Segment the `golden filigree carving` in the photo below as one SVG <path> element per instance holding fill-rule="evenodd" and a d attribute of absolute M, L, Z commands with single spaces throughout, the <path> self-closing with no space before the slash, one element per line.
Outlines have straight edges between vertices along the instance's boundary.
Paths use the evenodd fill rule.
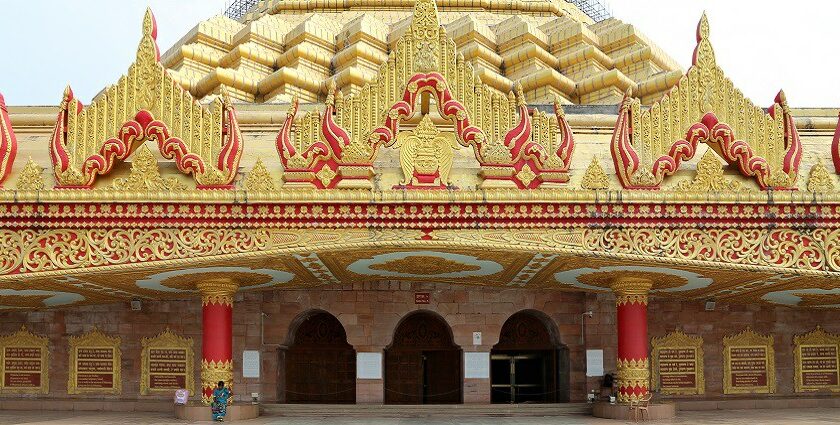
<path fill-rule="evenodd" d="M 193 175 L 199 186 L 207 188 L 227 188 L 235 177 L 242 152 L 242 139 L 233 108 L 225 90 L 206 107 L 201 105 L 171 77 L 160 62 L 156 39 L 157 27 L 151 11 L 147 10 L 143 23 L 143 33 L 134 62 L 116 84 L 107 88 L 88 105 L 83 107 L 68 87 L 65 91 L 51 144 L 51 152 L 57 187 L 92 187 L 97 176 L 110 172 L 116 162 L 125 160 L 139 146 L 147 141 L 156 141 L 164 158 L 173 159 L 179 171 Z"/>
<path fill-rule="evenodd" d="M 202 294 L 202 305 L 216 304 L 232 306 L 235 293 L 239 290 L 239 284 L 232 279 L 228 278 L 216 278 L 203 281 L 196 284 L 196 289 Z"/>
<path fill-rule="evenodd" d="M 636 276 L 628 276 L 618 275 L 609 286 L 616 295 L 616 304 L 619 306 L 626 304 L 639 304 L 648 305 L 648 295 L 653 283 L 650 279 Z"/>
<path fill-rule="evenodd" d="M 624 187 L 638 189 L 657 187 L 666 176 L 677 172 L 681 162 L 694 156 L 698 143 L 706 143 L 729 163 L 737 164 L 741 173 L 748 177 L 754 177 L 761 188 L 790 188 L 796 182 L 802 147 L 783 92 L 779 93 L 768 112 L 752 103 L 726 76 L 716 62 L 715 53 L 709 38 L 709 24 L 705 13 L 699 23 L 693 65 L 672 89 L 649 108 L 643 108 L 639 99 L 632 99 L 629 91 L 621 106 L 611 148 L 619 180 Z"/>
<path fill-rule="evenodd" d="M 49 341 L 48 337 L 34 334 L 28 331 L 24 325 L 20 330 L 12 334 L 0 338 L 0 394 L 49 394 Z M 14 383 L 16 375 L 38 374 L 39 385 L 23 385 L 19 383 Z M 9 365 L 15 360 L 26 363 L 24 367 L 10 369 Z M 38 369 L 34 368 L 34 361 L 38 361 Z M 38 351 L 38 356 L 33 356 L 34 350 Z M 7 352 L 7 347 L 16 350 Z M 27 383 L 31 379 L 27 378 Z"/>
<path fill-rule="evenodd" d="M 776 387 L 774 352 L 773 343 L 774 339 L 772 335 L 761 335 L 748 328 L 738 334 L 724 337 L 723 342 L 724 351 L 723 355 L 724 361 L 724 367 L 723 382 L 724 394 L 756 394 L 761 393 L 770 394 L 775 393 Z M 733 378 L 734 373 L 742 376 Z M 733 368 L 733 359 L 737 363 Z M 737 352 L 733 357 L 733 350 Z"/>
<path fill-rule="evenodd" d="M 585 173 L 581 182 L 581 188 L 588 190 L 607 190 L 609 187 L 609 179 L 599 161 L 597 156 L 593 156 L 592 160 Z"/>
<path fill-rule="evenodd" d="M 451 273 L 474 271 L 481 270 L 480 266 L 472 264 L 465 264 L 441 257 L 421 255 L 409 256 L 404 258 L 391 260 L 384 263 L 371 265 L 369 269 L 387 271 L 398 273 L 424 275 L 430 276 Z"/>
<path fill-rule="evenodd" d="M 830 334 L 818 326 L 814 330 L 803 335 L 795 335 L 794 340 L 794 364 L 795 368 L 794 381 L 795 392 L 804 392 L 823 391 L 840 392 L 840 335 Z"/>
<path fill-rule="evenodd" d="M 537 177 L 530 165 L 525 164 L 521 170 L 516 174 L 517 179 L 519 179 L 525 186 L 529 186 L 533 180 Z"/>
<path fill-rule="evenodd" d="M 835 184 L 831 175 L 821 159 L 810 169 L 807 184 L 807 190 L 816 193 L 827 193 L 835 191 Z"/>
<path fill-rule="evenodd" d="M 276 191 L 276 186 L 272 177 L 262 161 L 259 157 L 251 170 L 247 175 L 243 183 L 244 188 L 249 191 Z"/>
<path fill-rule="evenodd" d="M 43 176 L 43 168 L 38 165 L 30 158 L 21 173 L 16 184 L 16 190 L 21 191 L 39 191 L 45 189 L 45 184 Z"/>
<path fill-rule="evenodd" d="M 677 330 L 664 336 L 652 338 L 651 343 L 652 350 L 651 355 L 652 360 L 651 379 L 652 389 L 657 390 L 666 395 L 701 395 L 705 393 L 703 338 L 699 336 L 690 336 L 679 330 Z M 661 371 L 660 353 L 664 350 L 674 351 L 679 350 L 679 359 L 668 359 L 676 362 L 678 370 L 667 371 Z M 694 387 L 675 385 L 662 385 L 660 378 L 671 374 L 672 379 L 679 380 L 682 375 L 694 376 Z M 693 362 L 694 368 L 690 370 L 686 365 Z"/>
<path fill-rule="evenodd" d="M 739 191 L 743 189 L 740 183 L 736 181 L 729 180 L 724 176 L 723 167 L 717 156 L 711 148 L 703 156 L 697 166 L 696 175 L 692 181 L 685 180 L 677 184 L 676 190 L 684 191 L 707 192 L 732 191 Z"/>
<path fill-rule="evenodd" d="M 150 149 L 145 144 L 138 148 L 133 157 L 130 174 L 127 178 L 121 178 L 115 179 L 110 190 L 121 191 L 179 191 L 186 190 L 187 186 L 174 177 L 163 178 L 156 160 Z"/>
<path fill-rule="evenodd" d="M 421 239 L 422 231 L 407 229 L 285 229 L 224 227 L 220 228 L 164 228 L 152 229 L 130 228 L 94 229 L 0 229 L 0 273 L 0 281 L 39 276 L 63 276 L 88 269 L 113 270 L 193 264 L 212 258 L 248 258 L 273 252 L 310 252 L 314 249 L 339 249 L 370 246 L 374 244 L 394 246 Z M 476 229 L 466 232 L 462 229 L 438 229 L 431 233 L 436 245 L 458 247 L 498 247 L 508 250 L 517 250 L 585 253 L 620 258 L 631 258 L 676 264 L 723 267 L 733 270 L 769 271 L 774 273 L 795 271 L 799 274 L 822 275 L 840 271 L 840 229 L 818 229 L 811 231 L 787 228 L 759 229 L 680 228 L 676 229 L 648 228 L 602 228 L 582 227 L 566 229 Z"/>
<path fill-rule="evenodd" d="M 83 336 L 69 336 L 69 373 L 67 390 L 69 394 L 95 393 L 100 394 L 121 394 L 122 390 L 121 373 L 121 351 L 120 347 L 121 337 L 108 337 L 95 328 Z M 110 357 L 95 357 L 95 361 L 103 365 L 107 362 L 110 366 L 110 370 L 101 370 L 97 368 L 95 372 L 87 372 L 79 371 L 79 358 L 78 353 L 80 349 L 101 350 L 103 355 L 110 355 Z M 111 381 L 111 387 L 106 387 L 107 378 L 98 382 L 94 379 L 90 379 L 92 384 L 80 385 L 79 375 L 110 375 Z M 99 384 L 103 384 L 100 388 Z"/>
<path fill-rule="evenodd" d="M 648 359 L 636 360 L 638 359 L 617 359 L 617 368 L 616 379 L 618 388 L 631 388 L 638 387 L 646 389 L 649 388 L 650 374 Z M 635 400 L 634 396 L 620 391 L 617 398 L 619 403 L 628 403 Z"/>
<path fill-rule="evenodd" d="M 402 132 L 398 136 L 394 147 L 400 150 L 400 159 L 403 175 L 402 185 L 423 187 L 421 186 L 437 187 L 451 184 L 449 177 L 454 156 L 454 150 L 458 149 L 458 145 L 454 138 L 449 135 L 441 134 L 432 121 L 429 115 L 424 115 L 417 128 L 409 132 Z M 438 175 L 433 181 L 420 180 L 425 176 L 433 176 Z"/>
<path fill-rule="evenodd" d="M 142 337 L 140 392 L 141 396 L 157 392 L 172 393 L 173 388 L 154 388 L 150 381 L 152 374 L 183 377 L 184 381 L 184 387 L 193 395 L 195 390 L 194 375 L 194 358 L 193 339 L 179 336 L 168 329 L 152 338 Z M 151 350 L 170 350 L 176 354 L 176 358 L 162 358 L 158 360 L 166 364 L 168 368 L 177 367 L 183 364 L 183 373 L 179 372 L 151 371 Z M 183 353 L 183 359 L 179 358 L 177 353 Z M 166 353 L 170 355 L 174 353 Z"/>
<path fill-rule="evenodd" d="M 202 360 L 201 379 L 203 389 L 209 388 L 211 389 L 216 387 L 219 381 L 224 381 L 226 387 L 233 391 L 233 364 L 231 360 L 220 362 Z M 204 404 L 210 404 L 213 398 L 202 393 L 202 400 Z"/>

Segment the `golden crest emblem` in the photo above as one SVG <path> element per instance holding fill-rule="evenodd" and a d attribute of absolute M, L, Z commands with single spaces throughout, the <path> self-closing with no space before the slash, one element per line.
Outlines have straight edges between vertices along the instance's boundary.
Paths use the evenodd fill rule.
<path fill-rule="evenodd" d="M 440 132 L 432 121 L 429 115 L 425 115 L 417 127 L 412 131 L 400 133 L 394 147 L 400 150 L 400 162 L 403 173 L 402 186 L 409 187 L 442 188 L 451 184 L 449 177 L 453 162 L 454 150 L 459 148 L 453 135 L 447 135 Z"/>

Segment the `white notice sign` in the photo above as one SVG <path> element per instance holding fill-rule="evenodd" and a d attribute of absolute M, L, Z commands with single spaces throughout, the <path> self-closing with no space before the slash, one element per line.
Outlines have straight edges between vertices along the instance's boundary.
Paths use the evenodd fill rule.
<path fill-rule="evenodd" d="M 243 350 L 242 373 L 242 378 L 260 378 L 260 352 L 253 350 Z"/>
<path fill-rule="evenodd" d="M 473 345 L 482 345 L 482 333 L 480 332 L 473 332 Z"/>
<path fill-rule="evenodd" d="M 490 353 L 486 352 L 465 352 L 464 357 L 465 362 L 464 377 L 466 378 L 489 379 L 490 375 Z"/>
<path fill-rule="evenodd" d="M 357 373 L 357 379 L 382 379 L 382 370 L 383 358 L 382 353 L 374 352 L 358 352 L 356 361 Z"/>
<path fill-rule="evenodd" d="M 587 377 L 598 377 L 604 375 L 604 371 L 603 350 L 598 349 L 596 350 L 586 350 L 586 359 L 587 363 L 586 374 Z"/>

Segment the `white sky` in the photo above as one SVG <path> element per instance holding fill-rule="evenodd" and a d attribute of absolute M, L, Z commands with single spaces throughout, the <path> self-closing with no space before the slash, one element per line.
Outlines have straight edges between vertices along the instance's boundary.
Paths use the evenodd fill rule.
<path fill-rule="evenodd" d="M 840 107 L 840 27 L 835 21 L 840 14 L 840 2 L 832 0 L 799 2 L 767 0 L 608 0 L 614 15 L 626 22 L 632 23 L 679 62 L 684 68 L 688 68 L 695 43 L 695 28 L 702 11 L 706 10 L 710 20 L 712 41 L 716 51 L 718 62 L 739 88 L 758 105 L 769 106 L 778 90 L 783 87 L 793 107 Z M 0 0 L 0 76 L 0 89 L 9 105 L 55 105 L 60 101 L 64 86 L 70 82 L 79 98 L 86 102 L 104 87 L 115 82 L 134 58 L 145 6 L 152 6 L 158 22 L 158 41 L 162 53 L 200 21 L 223 11 L 225 0 L 42 0 L 36 1 Z"/>

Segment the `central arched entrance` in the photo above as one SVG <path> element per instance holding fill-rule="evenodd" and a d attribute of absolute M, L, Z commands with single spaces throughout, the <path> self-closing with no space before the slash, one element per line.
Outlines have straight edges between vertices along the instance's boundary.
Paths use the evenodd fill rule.
<path fill-rule="evenodd" d="M 499 341 L 491 350 L 491 402 L 496 403 L 552 403 L 569 401 L 569 359 L 567 347 L 559 342 L 556 329 L 552 321 L 543 313 L 533 310 L 524 310 L 513 315 L 503 324 Z"/>
<path fill-rule="evenodd" d="M 303 314 L 294 321 L 290 330 L 290 342 L 288 348 L 281 351 L 281 366 L 284 359 L 285 388 L 281 392 L 285 394 L 285 402 L 290 403 L 355 403 L 356 395 L 356 352 L 347 341 L 345 330 L 336 317 L 324 311 L 314 310 Z"/>
<path fill-rule="evenodd" d="M 443 318 L 433 312 L 419 311 L 410 314 L 401 321 L 395 331 L 392 343 L 385 351 L 384 401 L 389 404 L 457 404 L 463 401 L 462 350 L 454 342 L 450 328 Z"/>

